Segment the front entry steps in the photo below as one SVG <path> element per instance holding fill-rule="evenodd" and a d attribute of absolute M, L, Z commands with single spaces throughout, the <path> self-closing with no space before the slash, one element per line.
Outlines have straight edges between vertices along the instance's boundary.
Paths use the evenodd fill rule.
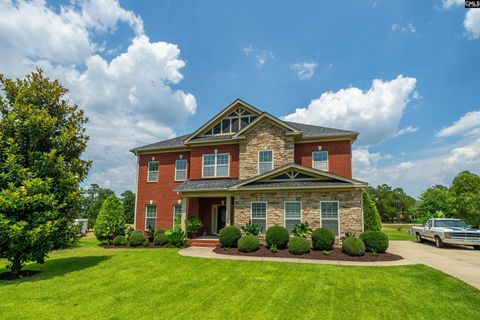
<path fill-rule="evenodd" d="M 217 238 L 204 238 L 200 237 L 202 238 L 188 239 L 188 241 L 190 246 L 195 247 L 209 247 L 213 248 L 219 245 L 219 239 Z"/>

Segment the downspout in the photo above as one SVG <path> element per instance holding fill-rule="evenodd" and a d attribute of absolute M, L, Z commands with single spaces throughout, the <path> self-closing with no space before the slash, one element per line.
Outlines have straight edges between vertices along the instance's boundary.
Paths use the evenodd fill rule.
<path fill-rule="evenodd" d="M 136 153 L 137 161 L 136 179 L 135 190 L 135 199 L 134 218 L 134 229 L 136 229 L 137 214 L 138 196 L 138 186 L 139 180 L 138 182 L 139 172 L 139 157 L 141 157 L 137 154 Z"/>

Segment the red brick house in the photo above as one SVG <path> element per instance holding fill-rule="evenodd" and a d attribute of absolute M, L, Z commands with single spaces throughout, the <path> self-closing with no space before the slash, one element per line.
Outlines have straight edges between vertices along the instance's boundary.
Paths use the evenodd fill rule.
<path fill-rule="evenodd" d="M 329 228 L 338 236 L 348 232 L 361 233 L 363 228 L 362 191 L 367 183 L 352 179 L 351 146 L 358 136 L 356 132 L 283 121 L 276 117 L 258 109 L 241 100 L 237 99 L 193 133 L 140 147 L 131 150 L 138 158 L 136 209 L 135 216 L 135 228 L 144 231 L 148 225 L 168 230 L 174 226 L 175 216 L 184 228 L 186 219 L 196 216 L 202 220 L 204 227 L 203 234 L 208 235 L 216 234 L 225 225 L 243 226 L 249 222 L 260 225 L 263 232 L 271 225 L 281 225 L 292 231 L 296 223 L 307 222 L 314 228 L 322 226 Z"/>

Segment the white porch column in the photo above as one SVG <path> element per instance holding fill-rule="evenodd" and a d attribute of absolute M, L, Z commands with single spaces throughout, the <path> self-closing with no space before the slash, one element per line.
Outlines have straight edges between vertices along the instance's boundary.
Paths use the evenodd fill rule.
<path fill-rule="evenodd" d="M 228 195 L 226 197 L 226 226 L 230 226 L 231 224 L 231 197 L 232 196 Z"/>
<path fill-rule="evenodd" d="M 189 198 L 184 196 L 183 198 L 182 196 L 181 209 L 181 227 L 182 231 L 187 232 L 186 228 L 186 224 L 188 209 Z"/>

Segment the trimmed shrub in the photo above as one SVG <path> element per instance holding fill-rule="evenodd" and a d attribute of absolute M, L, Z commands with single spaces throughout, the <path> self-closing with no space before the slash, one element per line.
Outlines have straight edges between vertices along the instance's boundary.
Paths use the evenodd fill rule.
<path fill-rule="evenodd" d="M 125 246 L 127 244 L 127 240 L 124 236 L 120 235 L 116 236 L 113 240 L 113 245 L 116 246 Z"/>
<path fill-rule="evenodd" d="M 167 236 L 164 232 L 162 233 L 157 233 L 155 236 L 154 241 L 154 245 L 159 246 L 164 246 L 168 244 L 168 240 Z"/>
<path fill-rule="evenodd" d="M 167 235 L 168 244 L 171 246 L 179 248 L 185 247 L 189 244 L 186 238 L 186 233 L 184 232 L 180 229 L 173 229 L 165 232 L 166 237 Z"/>
<path fill-rule="evenodd" d="M 165 234 L 167 230 L 163 229 L 159 229 L 154 232 L 154 237 L 156 237 L 160 234 Z"/>
<path fill-rule="evenodd" d="M 370 197 L 367 192 L 363 192 L 363 200 L 364 222 L 364 231 L 379 231 L 381 228 L 381 219 L 375 203 Z"/>
<path fill-rule="evenodd" d="M 290 237 L 288 232 L 287 229 L 281 226 L 272 226 L 267 230 L 266 235 L 266 242 L 268 247 L 271 247 L 272 245 L 276 245 L 277 249 L 281 250 L 287 248 L 287 247 Z"/>
<path fill-rule="evenodd" d="M 253 252 L 258 250 L 260 246 L 260 245 L 259 241 L 257 237 L 252 235 L 247 235 L 245 236 L 244 236 L 238 240 L 238 247 L 239 251 L 244 252 Z"/>
<path fill-rule="evenodd" d="M 289 240 L 288 247 L 289 252 L 296 255 L 300 255 L 308 253 L 310 250 L 310 242 L 306 239 L 302 237 L 297 236 Z"/>
<path fill-rule="evenodd" d="M 144 245 L 147 240 L 146 239 L 143 232 L 139 231 L 135 231 L 133 232 L 132 232 L 129 238 L 129 244 L 131 247 L 135 247 Z"/>
<path fill-rule="evenodd" d="M 234 226 L 227 226 L 223 228 L 222 228 L 219 233 L 219 240 L 222 247 L 231 248 L 237 247 L 238 240 L 242 237 L 240 229 Z"/>
<path fill-rule="evenodd" d="M 363 256 L 365 252 L 365 245 L 363 241 L 359 238 L 353 237 L 349 237 L 344 240 L 342 245 L 342 249 L 347 255 L 352 256 Z"/>
<path fill-rule="evenodd" d="M 314 249 L 319 250 L 331 250 L 333 246 L 335 239 L 335 235 L 331 230 L 324 228 L 318 228 L 313 231 L 313 232 L 311 236 L 312 240 L 312 245 Z"/>
<path fill-rule="evenodd" d="M 94 229 L 94 233 L 96 237 L 100 242 L 105 243 L 111 243 L 114 238 L 118 235 L 124 235 L 126 228 L 126 223 L 123 205 L 121 200 L 114 195 L 111 195 L 106 198 L 101 207 L 97 218 L 95 224 Z"/>
<path fill-rule="evenodd" d="M 367 251 L 378 253 L 384 253 L 387 249 L 389 245 L 389 240 L 386 234 L 380 231 L 367 231 L 360 236 L 360 238 L 364 243 Z"/>

